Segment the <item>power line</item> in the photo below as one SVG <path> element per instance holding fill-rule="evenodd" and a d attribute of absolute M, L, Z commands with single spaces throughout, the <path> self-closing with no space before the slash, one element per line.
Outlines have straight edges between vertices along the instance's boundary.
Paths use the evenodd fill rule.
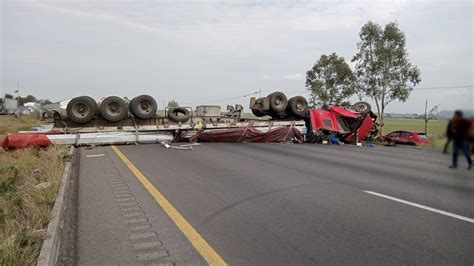
<path fill-rule="evenodd" d="M 423 90 L 440 89 L 449 89 L 466 88 L 474 88 L 474 85 L 462 85 L 460 86 L 448 86 L 432 87 L 422 87 L 416 88 L 415 86 L 414 90 Z"/>
<path fill-rule="evenodd" d="M 420 90 L 427 90 L 446 89 L 455 89 L 470 88 L 474 88 L 474 85 L 461 85 L 459 86 L 447 86 L 429 87 L 415 87 L 414 86 L 413 91 Z M 309 90 L 294 90 L 292 91 L 283 91 L 281 92 L 292 93 L 300 93 L 309 92 Z M 269 91 L 263 91 L 266 92 L 271 92 Z"/>
<path fill-rule="evenodd" d="M 208 101 L 196 102 L 186 102 L 182 104 L 192 105 L 199 104 L 216 103 L 225 101 L 238 99 L 245 98 L 252 95 L 256 95 L 259 94 L 259 91 L 254 92 L 250 93 L 244 95 L 231 97 L 227 98 L 225 98 L 217 100 Z"/>
<path fill-rule="evenodd" d="M 285 93 L 308 93 L 311 91 L 307 90 L 276 90 L 278 89 L 270 91 L 271 90 L 261 90 L 253 92 L 243 95 L 226 98 L 215 100 L 208 101 L 194 102 L 186 102 L 182 104 L 194 105 L 199 104 L 217 103 L 232 100 L 240 99 L 245 98 L 252 95 L 261 95 L 262 92 L 268 92 L 281 91 Z M 448 86 L 426 87 L 416 87 L 415 86 L 414 91 L 421 90 L 428 90 L 449 89 L 457 89 L 470 88 L 474 88 L 474 85 L 457 85 L 455 86 Z"/>

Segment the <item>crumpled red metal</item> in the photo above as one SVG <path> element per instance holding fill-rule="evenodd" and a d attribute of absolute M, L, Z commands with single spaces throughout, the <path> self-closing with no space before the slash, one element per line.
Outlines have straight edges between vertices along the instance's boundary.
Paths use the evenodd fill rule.
<path fill-rule="evenodd" d="M 189 139 L 192 142 L 290 142 L 303 143 L 303 137 L 300 131 L 296 128 L 292 126 L 286 127 L 282 127 L 271 129 L 265 132 L 261 131 L 250 125 L 245 127 L 211 131 L 199 131 Z"/>

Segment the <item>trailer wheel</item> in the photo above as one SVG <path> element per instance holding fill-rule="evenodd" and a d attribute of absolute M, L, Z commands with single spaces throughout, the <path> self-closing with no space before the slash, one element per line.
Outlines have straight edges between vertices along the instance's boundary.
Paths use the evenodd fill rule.
<path fill-rule="evenodd" d="M 93 119 L 96 114 L 97 110 L 97 104 L 94 99 L 88 96 L 77 97 L 72 99 L 67 105 L 66 111 L 69 119 L 74 122 L 81 124 L 86 123 Z"/>
<path fill-rule="evenodd" d="M 185 108 L 177 107 L 175 108 L 170 108 L 168 112 L 168 118 L 173 121 L 178 123 L 181 122 L 183 123 L 189 120 L 191 116 L 191 114 L 189 110 Z"/>
<path fill-rule="evenodd" d="M 100 112 L 104 118 L 105 119 L 112 122 L 116 122 L 121 120 L 127 117 L 128 114 L 127 105 L 123 99 L 119 97 L 115 96 L 111 96 L 106 98 L 105 98 L 100 105 Z"/>
<path fill-rule="evenodd" d="M 369 113 L 371 110 L 371 105 L 369 103 L 362 101 L 361 101 L 353 104 L 352 107 L 356 112 L 361 113 Z"/>
<path fill-rule="evenodd" d="M 148 95 L 141 95 L 132 99 L 130 103 L 129 104 L 129 108 L 132 114 L 141 119 L 147 119 L 151 118 L 156 115 L 157 108 L 157 104 L 154 98 Z"/>
<path fill-rule="evenodd" d="M 288 104 L 289 113 L 302 118 L 306 117 L 308 109 L 308 103 L 306 99 L 304 97 L 300 96 L 296 96 L 294 97 L 289 99 Z"/>
<path fill-rule="evenodd" d="M 251 109 L 252 113 L 257 117 L 262 117 L 266 115 L 264 111 L 257 109 Z"/>
<path fill-rule="evenodd" d="M 275 113 L 281 112 L 286 110 L 287 106 L 288 106 L 288 102 L 287 98 L 284 93 L 280 92 L 275 92 L 268 95 L 268 96 L 270 103 L 270 109 Z"/>

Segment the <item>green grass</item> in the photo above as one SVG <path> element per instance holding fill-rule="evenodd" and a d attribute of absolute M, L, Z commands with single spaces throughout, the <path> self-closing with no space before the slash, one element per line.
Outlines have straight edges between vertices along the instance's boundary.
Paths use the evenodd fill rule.
<path fill-rule="evenodd" d="M 67 146 L 52 146 L 47 149 L 26 149 L 14 151 L 0 151 L 0 265 L 29 265 L 36 264 L 36 259 L 39 254 L 47 225 L 51 217 L 50 212 L 57 196 L 61 176 L 64 166 L 63 158 L 67 152 Z M 44 188 L 36 187 L 43 182 L 50 185 Z"/>
<path fill-rule="evenodd" d="M 52 146 L 47 149 L 38 149 L 32 148 L 10 151 L 6 151 L 0 148 L 0 265 L 31 265 L 36 264 L 36 259 L 39 254 L 47 225 L 51 217 L 50 212 L 55 201 L 60 183 L 60 179 L 64 166 L 63 158 L 67 150 L 67 146 Z M 23 116 L 16 118 L 12 116 L 0 116 L 0 140 L 4 134 L 21 130 L 31 130 L 32 126 L 38 126 L 41 122 L 33 116 Z M 48 183 L 50 187 L 40 188 L 36 186 L 42 183 Z"/>
<path fill-rule="evenodd" d="M 22 116 L 16 117 L 9 115 L 3 115 L 1 116 L 0 117 L 0 137 L 5 134 L 8 133 L 26 130 L 32 130 L 33 125 L 34 126 L 39 126 L 41 122 L 40 120 L 33 116 Z"/>
<path fill-rule="evenodd" d="M 419 131 L 424 132 L 424 120 L 420 119 L 407 119 L 389 118 L 385 118 L 385 124 L 383 128 L 383 135 L 397 130 L 408 130 Z M 428 122 L 428 136 L 430 140 L 430 145 L 426 146 L 437 150 L 442 150 L 445 142 L 445 134 L 448 120 L 432 120 Z"/>

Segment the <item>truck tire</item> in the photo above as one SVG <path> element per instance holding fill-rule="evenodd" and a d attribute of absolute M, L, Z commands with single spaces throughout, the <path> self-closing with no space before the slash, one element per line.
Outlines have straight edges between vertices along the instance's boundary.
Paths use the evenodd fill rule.
<path fill-rule="evenodd" d="M 269 98 L 270 104 L 270 108 L 272 112 L 277 113 L 281 112 L 286 110 L 288 103 L 288 102 L 287 98 L 284 93 L 280 92 L 274 92 L 267 96 Z"/>
<path fill-rule="evenodd" d="M 154 98 L 148 95 L 141 95 L 132 99 L 129 105 L 130 112 L 135 116 L 141 119 L 147 119 L 151 118 L 155 116 L 157 111 L 157 104 Z"/>
<path fill-rule="evenodd" d="M 97 105 L 96 101 L 92 98 L 88 96 L 79 96 L 81 97 L 76 97 L 71 100 L 67 105 L 66 109 L 68 118 L 72 121 L 79 124 L 87 123 L 93 119 L 97 112 Z"/>
<path fill-rule="evenodd" d="M 358 102 L 357 102 L 352 105 L 352 109 L 357 112 L 360 113 L 369 113 L 371 110 L 371 105 L 369 103 L 362 101 Z"/>
<path fill-rule="evenodd" d="M 306 99 L 304 97 L 300 96 L 297 96 L 290 98 L 288 102 L 288 109 L 289 113 L 297 117 L 301 117 L 302 118 L 306 117 L 308 109 L 308 103 Z"/>
<path fill-rule="evenodd" d="M 123 99 L 119 97 L 115 96 L 110 96 L 106 98 L 105 98 L 100 105 L 100 112 L 103 118 L 109 121 L 113 122 L 117 122 L 127 117 L 128 115 L 128 110 L 127 105 Z"/>
<path fill-rule="evenodd" d="M 252 113 L 257 117 L 262 117 L 266 115 L 264 111 L 257 109 L 251 109 Z"/>
<path fill-rule="evenodd" d="M 190 111 L 188 109 L 179 107 L 175 107 L 177 108 L 170 108 L 168 111 L 168 118 L 173 121 L 178 123 L 181 122 L 183 123 L 188 121 L 190 119 L 191 115 Z"/>

